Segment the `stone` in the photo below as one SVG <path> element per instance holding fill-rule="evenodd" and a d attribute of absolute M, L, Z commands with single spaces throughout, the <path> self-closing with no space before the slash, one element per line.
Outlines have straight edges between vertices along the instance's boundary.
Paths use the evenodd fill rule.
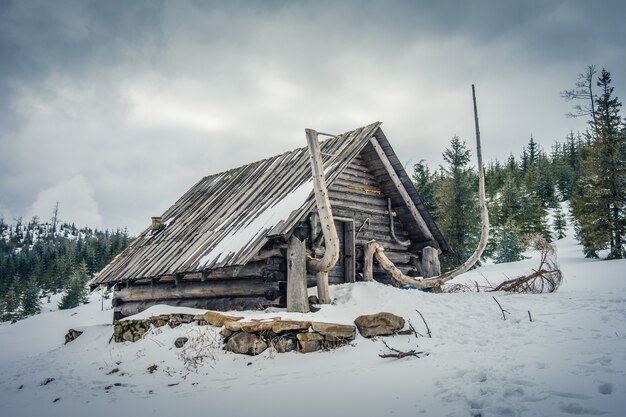
<path fill-rule="evenodd" d="M 232 332 L 237 332 L 241 331 L 242 325 L 240 322 L 231 320 L 227 320 L 223 322 L 224 329 L 226 329 Z"/>
<path fill-rule="evenodd" d="M 248 333 L 256 333 L 266 331 L 271 331 L 276 321 L 259 321 L 239 323 L 241 330 Z"/>
<path fill-rule="evenodd" d="M 273 322 L 271 329 L 274 334 L 279 335 L 286 332 L 290 332 L 294 331 L 299 332 L 308 332 L 311 322 L 307 321 L 281 320 Z"/>
<path fill-rule="evenodd" d="M 377 336 L 390 335 L 395 334 L 404 327 L 405 323 L 403 318 L 387 312 L 382 312 L 377 314 L 367 315 L 363 315 L 356 318 L 355 323 L 360 334 L 364 337 L 369 338 Z"/>
<path fill-rule="evenodd" d="M 298 341 L 299 349 L 300 353 L 308 353 L 316 351 L 321 349 L 324 338 L 321 334 L 313 332 L 306 333 L 297 333 L 296 337 Z"/>
<path fill-rule="evenodd" d="M 65 344 L 66 344 L 74 340 L 80 336 L 80 335 L 84 332 L 73 329 L 69 329 L 67 334 L 65 336 Z"/>
<path fill-rule="evenodd" d="M 153 325 L 157 328 L 161 327 L 169 323 L 170 317 L 169 315 L 165 314 L 164 315 L 160 315 L 151 317 L 151 321 Z"/>
<path fill-rule="evenodd" d="M 274 343 L 274 347 L 278 353 L 284 353 L 292 351 L 297 348 L 297 343 L 294 338 L 285 336 L 280 336 L 282 337 L 277 338 Z"/>
<path fill-rule="evenodd" d="M 308 297 L 308 300 L 309 304 L 319 304 L 319 299 L 316 295 L 312 295 Z"/>
<path fill-rule="evenodd" d="M 226 328 L 222 328 L 220 332 L 220 335 L 226 339 L 231 336 L 234 332 Z"/>
<path fill-rule="evenodd" d="M 134 342 L 141 339 L 145 333 L 149 330 L 152 324 L 151 320 L 122 320 L 114 324 L 113 337 L 116 342 L 122 342 L 127 341 Z"/>
<path fill-rule="evenodd" d="M 174 344 L 177 348 L 181 348 L 187 343 L 188 339 L 187 337 L 179 337 L 175 340 Z"/>
<path fill-rule="evenodd" d="M 190 314 L 171 314 L 170 317 L 169 324 L 171 328 L 174 328 L 179 326 L 182 324 L 188 324 L 193 322 L 194 320 L 194 315 Z"/>
<path fill-rule="evenodd" d="M 345 325 L 332 323 L 316 322 L 311 323 L 312 328 L 315 332 L 319 333 L 324 336 L 325 340 L 329 342 L 344 342 L 352 340 L 356 337 L 356 330 L 355 326 L 351 325 Z"/>
<path fill-rule="evenodd" d="M 258 335 L 253 333 L 239 332 L 229 337 L 225 347 L 225 350 L 236 353 L 251 355 L 257 355 L 268 349 L 268 344 Z"/>
<path fill-rule="evenodd" d="M 223 326 L 226 321 L 231 321 L 236 322 L 242 319 L 244 317 L 231 316 L 212 311 L 205 312 L 203 317 L 206 322 L 211 325 L 218 327 Z"/>

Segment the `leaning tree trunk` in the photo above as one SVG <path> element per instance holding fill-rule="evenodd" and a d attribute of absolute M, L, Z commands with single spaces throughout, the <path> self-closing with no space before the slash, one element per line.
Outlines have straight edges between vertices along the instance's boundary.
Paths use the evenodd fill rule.
<path fill-rule="evenodd" d="M 472 85 L 472 92 L 475 123 L 477 154 L 479 177 L 479 194 L 481 225 L 481 235 L 479 243 L 473 254 L 460 266 L 450 271 L 435 277 L 420 280 L 405 275 L 385 256 L 383 247 L 378 242 L 372 241 L 367 244 L 371 246 L 369 251 L 374 253 L 374 255 L 382 267 L 397 284 L 410 286 L 423 289 L 428 288 L 440 288 L 442 284 L 468 271 L 478 261 L 485 249 L 487 244 L 489 231 L 489 221 L 485 195 L 484 172 L 483 168 L 481 144 L 475 90 L 474 85 Z"/>
<path fill-rule="evenodd" d="M 330 297 L 328 279 L 328 273 L 335 265 L 339 258 L 339 241 L 332 214 L 325 178 L 320 148 L 318 140 L 318 134 L 315 130 L 309 129 L 305 129 L 313 176 L 315 199 L 325 242 L 325 251 L 323 257 L 319 259 L 311 257 L 307 258 L 307 269 L 316 273 L 318 296 L 320 303 L 327 304 L 331 302 Z"/>

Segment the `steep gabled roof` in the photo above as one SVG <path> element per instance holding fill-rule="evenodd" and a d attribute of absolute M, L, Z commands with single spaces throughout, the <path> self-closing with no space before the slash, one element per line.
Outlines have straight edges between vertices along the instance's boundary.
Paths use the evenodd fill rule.
<path fill-rule="evenodd" d="M 270 237 L 288 233 L 314 206 L 312 178 L 307 147 L 286 153 L 204 178 L 195 185 L 162 215 L 162 229 L 154 234 L 150 227 L 91 280 L 90 286 L 147 278 L 154 278 L 246 264 L 267 242 Z M 345 168 L 375 136 L 385 147 L 386 154 L 390 148 L 380 128 L 380 121 L 326 140 L 320 144 L 327 181 L 329 186 Z M 411 196 L 438 241 L 440 233 L 424 209 L 411 183 Z M 391 150 L 391 161 L 399 165 L 399 175 L 403 182 L 411 182 Z"/>

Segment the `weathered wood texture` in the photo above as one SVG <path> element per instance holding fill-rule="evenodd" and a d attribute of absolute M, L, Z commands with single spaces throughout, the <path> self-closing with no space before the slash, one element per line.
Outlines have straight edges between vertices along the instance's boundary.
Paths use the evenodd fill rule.
<path fill-rule="evenodd" d="M 275 157 L 249 164 L 239 168 L 206 177 L 196 184 L 162 215 L 162 229 L 157 233 L 152 233 L 151 227 L 145 230 L 130 246 L 94 277 L 90 285 L 182 274 L 237 265 L 244 265 L 259 252 L 271 236 L 286 234 L 304 217 L 311 211 L 314 203 L 311 186 L 311 194 L 299 193 L 303 201 L 295 203 L 294 210 L 285 214 L 285 218 L 270 222 L 254 222 L 266 214 L 266 210 L 274 210 L 312 179 L 307 148 L 301 148 Z M 320 144 L 328 182 L 331 183 L 359 152 L 378 128 L 381 123 L 375 123 L 327 140 Z M 238 241 L 241 236 L 246 236 L 245 241 Z"/>
<path fill-rule="evenodd" d="M 287 311 L 292 312 L 298 312 L 305 313 L 309 312 L 309 307 L 307 289 L 306 256 L 305 242 L 299 240 L 296 236 L 292 236 L 289 244 L 287 266 L 288 264 L 287 287 Z"/>
<path fill-rule="evenodd" d="M 425 247 L 422 252 L 421 270 L 423 278 L 428 278 L 437 276 L 441 274 L 441 270 L 438 253 L 437 249 L 430 247 Z M 388 259 L 395 263 L 391 258 Z"/>
<path fill-rule="evenodd" d="M 146 309 L 156 305 L 163 304 L 172 306 L 187 307 L 210 310 L 224 311 L 235 310 L 256 310 L 279 305 L 277 300 L 268 300 L 263 297 L 227 297 L 225 298 L 210 298 L 188 299 L 167 299 L 156 301 L 140 301 L 124 303 L 114 308 L 114 314 L 116 321 L 120 318 L 136 314 Z"/>
<path fill-rule="evenodd" d="M 134 301 L 155 301 L 169 299 L 208 298 L 233 297 L 260 296 L 270 299 L 276 298 L 280 293 L 277 282 L 266 282 L 260 278 L 249 278 L 247 279 L 231 279 L 200 282 L 183 282 L 176 284 L 133 285 L 114 292 L 114 301 L 123 303 Z"/>
<path fill-rule="evenodd" d="M 318 299 L 321 304 L 327 304 L 331 303 L 328 285 L 328 273 L 335 265 L 339 258 L 339 241 L 331 209 L 328 190 L 324 171 L 323 162 L 317 132 L 311 129 L 306 129 L 306 135 L 314 189 L 316 208 L 324 238 L 325 246 L 324 254 L 322 258 L 311 258 L 307 259 L 307 269 L 316 273 L 317 279 Z"/>

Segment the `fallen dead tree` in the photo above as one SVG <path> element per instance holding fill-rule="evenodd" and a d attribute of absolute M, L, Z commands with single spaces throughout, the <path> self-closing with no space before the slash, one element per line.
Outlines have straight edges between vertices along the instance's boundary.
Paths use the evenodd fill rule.
<path fill-rule="evenodd" d="M 529 245 L 540 252 L 540 266 L 530 274 L 507 280 L 503 282 L 488 291 L 502 291 L 520 293 L 551 293 L 556 291 L 562 282 L 563 277 L 562 272 L 558 265 L 556 251 L 553 245 L 548 242 L 544 237 L 537 235 L 530 238 Z"/>
<path fill-rule="evenodd" d="M 478 245 L 474 252 L 463 264 L 452 270 L 435 277 L 422 279 L 417 279 L 404 274 L 385 256 L 383 246 L 379 243 L 375 241 L 370 241 L 365 250 L 364 281 L 373 281 L 372 270 L 372 262 L 371 255 L 376 258 L 380 265 L 398 286 L 409 286 L 419 289 L 430 289 L 441 292 L 441 286 L 448 281 L 466 272 L 475 265 L 482 255 L 487 245 L 489 233 L 489 220 L 485 194 L 485 185 L 480 136 L 475 90 L 474 85 L 472 85 L 472 93 L 475 124 L 479 187 L 479 196 L 481 227 L 481 233 Z"/>

